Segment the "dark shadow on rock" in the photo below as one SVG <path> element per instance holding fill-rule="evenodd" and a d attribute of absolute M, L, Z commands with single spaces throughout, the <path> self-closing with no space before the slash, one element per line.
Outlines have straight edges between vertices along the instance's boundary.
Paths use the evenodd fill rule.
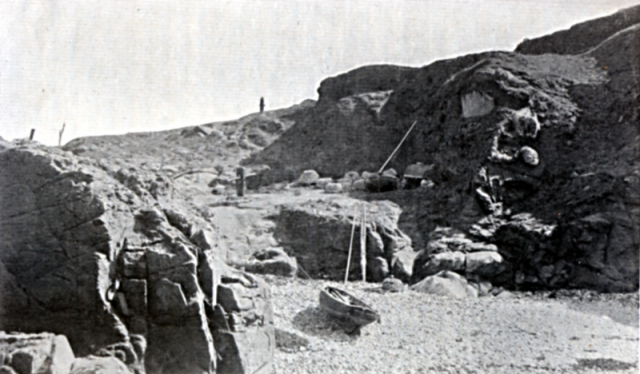
<path fill-rule="evenodd" d="M 337 341 L 341 342 L 348 341 L 353 341 L 357 339 L 357 335 L 350 335 L 345 332 L 338 322 L 328 314 L 318 307 L 308 307 L 308 308 L 296 314 L 293 320 L 294 327 L 300 331 L 306 334 L 318 337 L 325 340 Z"/>

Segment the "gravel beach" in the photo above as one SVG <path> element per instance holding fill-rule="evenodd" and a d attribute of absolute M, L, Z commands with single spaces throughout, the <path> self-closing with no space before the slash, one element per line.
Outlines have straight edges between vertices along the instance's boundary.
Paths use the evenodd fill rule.
<path fill-rule="evenodd" d="M 597 372 L 638 373 L 638 294 L 601 295 L 593 292 L 525 293 L 506 293 L 502 296 L 490 296 L 473 299 L 455 299 L 418 293 L 410 290 L 397 293 L 382 293 L 377 285 L 358 282 L 343 284 L 334 282 L 294 279 L 267 276 L 273 296 L 277 346 L 275 368 L 277 374 L 292 373 L 582 373 Z M 359 336 L 349 336 L 326 314 L 318 308 L 318 294 L 325 285 L 341 287 L 369 304 L 381 314 L 381 322 L 365 326 Z"/>

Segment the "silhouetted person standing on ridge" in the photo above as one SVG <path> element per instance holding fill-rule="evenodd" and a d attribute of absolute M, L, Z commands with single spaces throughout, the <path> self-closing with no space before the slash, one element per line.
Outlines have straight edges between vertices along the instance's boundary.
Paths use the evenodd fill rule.
<path fill-rule="evenodd" d="M 260 103 L 260 113 L 263 113 L 265 105 L 264 100 L 263 96 L 262 98 L 261 96 Z"/>

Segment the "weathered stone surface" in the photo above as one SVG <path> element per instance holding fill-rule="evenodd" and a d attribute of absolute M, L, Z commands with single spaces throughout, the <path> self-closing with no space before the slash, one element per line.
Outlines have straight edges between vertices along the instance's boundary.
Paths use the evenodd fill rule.
<path fill-rule="evenodd" d="M 413 273 L 420 277 L 432 275 L 444 270 L 448 270 L 452 271 L 461 272 L 465 270 L 465 254 L 461 252 L 445 252 L 439 253 L 429 256 L 429 257 L 426 263 L 419 267 L 419 262 L 415 262 L 413 266 L 417 266 Z"/>
<path fill-rule="evenodd" d="M 494 108 L 494 101 L 492 97 L 482 92 L 474 91 L 466 94 L 461 97 L 462 113 L 462 118 L 467 118 L 488 115 Z"/>
<path fill-rule="evenodd" d="M 319 174 L 316 171 L 312 170 L 305 170 L 299 178 L 297 182 L 299 184 L 305 186 L 311 185 L 316 183 L 320 177 L 319 178 Z"/>
<path fill-rule="evenodd" d="M 490 282 L 486 281 L 483 281 L 479 282 L 469 282 L 470 285 L 475 288 L 478 292 L 478 296 L 485 296 L 489 295 L 492 289 L 492 285 Z"/>
<path fill-rule="evenodd" d="M 218 287 L 218 303 L 209 314 L 210 326 L 214 335 L 216 349 L 219 354 L 217 364 L 217 373 L 270 373 L 272 369 L 275 346 L 275 329 L 273 323 L 273 311 L 269 301 L 270 292 L 267 284 L 257 277 L 230 268 L 222 265 L 220 280 Z"/>
<path fill-rule="evenodd" d="M 465 234 L 455 229 L 438 227 L 431 234 L 431 240 L 427 243 L 426 253 L 430 255 L 432 254 L 455 251 L 465 252 L 492 251 L 496 251 L 498 250 L 496 245 L 483 242 L 474 241 L 466 236 Z M 490 233 L 488 238 L 492 238 Z"/>
<path fill-rule="evenodd" d="M 204 304 L 205 298 L 197 278 L 198 261 L 196 248 L 188 245 L 181 240 L 148 247 L 146 255 L 147 260 L 148 314 L 148 344 L 145 356 L 145 367 L 148 373 L 208 373 L 214 370 L 216 357 L 213 344 L 213 338 L 209 329 Z"/>
<path fill-rule="evenodd" d="M 38 373 L 65 374 L 69 373 L 71 366 L 75 359 L 74 354 L 65 336 L 48 333 L 32 334 L 23 334 L 19 333 L 9 334 L 0 331 L 0 357 L 4 358 L 4 363 L 17 373 Z"/>
<path fill-rule="evenodd" d="M 132 373 L 124 363 L 113 357 L 101 357 L 89 356 L 85 357 L 79 358 L 74 361 L 69 374 L 130 374 Z"/>
<path fill-rule="evenodd" d="M 287 253 L 296 258 L 300 267 L 313 278 L 344 279 L 355 211 L 358 217 L 362 214 L 361 202 L 350 199 L 337 201 L 328 201 L 322 200 L 301 205 L 289 205 L 283 206 L 277 219 L 277 224 L 274 236 Z M 384 202 L 366 203 L 367 214 L 366 237 L 367 279 L 371 281 L 382 281 L 390 271 L 390 262 L 394 253 L 403 248 L 410 249 L 411 240 L 397 228 L 400 211 L 395 204 Z M 360 266 L 360 218 L 356 218 L 356 235 L 354 235 L 352 259 L 349 274 L 352 279 L 362 279 L 362 272 Z"/>
<path fill-rule="evenodd" d="M 162 178 L 157 179 L 131 168 L 115 171 L 110 167 L 57 150 L 39 146 L 28 146 L 0 152 L 0 276 L 0 329 L 29 331 L 49 331 L 66 334 L 78 355 L 102 355 L 120 358 L 131 370 L 140 371 L 143 364 L 147 373 L 213 373 L 217 359 L 211 331 L 217 327 L 209 324 L 206 311 L 216 304 L 219 277 L 212 267 L 204 266 L 218 254 L 215 239 L 207 236 L 211 229 L 184 200 L 172 197 L 170 182 Z M 246 321 L 270 308 L 269 294 L 265 292 L 242 316 Z M 252 352 L 243 348 L 244 360 L 271 360 L 271 356 L 254 357 Z"/>
<path fill-rule="evenodd" d="M 333 183 L 333 179 L 331 178 L 321 178 L 317 180 L 316 185 L 319 188 L 325 190 L 328 184 Z"/>
<path fill-rule="evenodd" d="M 375 282 L 380 282 L 386 278 L 390 274 L 389 267 L 388 263 L 386 259 L 382 257 L 374 257 L 372 264 L 367 264 L 367 268 L 371 270 L 371 274 L 368 275 L 368 278 Z"/>
<path fill-rule="evenodd" d="M 469 274 L 491 279 L 505 270 L 502 258 L 499 253 L 491 251 L 491 252 L 484 251 L 482 252 L 478 252 L 468 253 L 465 258 L 466 260 L 466 273 Z"/>
<path fill-rule="evenodd" d="M 354 181 L 351 187 L 352 190 L 355 191 L 364 191 L 366 188 L 364 179 L 358 179 Z"/>
<path fill-rule="evenodd" d="M 468 283 L 466 279 L 460 275 L 454 272 L 445 270 L 434 275 L 426 277 L 421 281 L 411 286 L 412 290 L 419 292 L 456 298 L 478 297 L 478 291 Z"/>
<path fill-rule="evenodd" d="M 128 278 L 146 279 L 147 273 L 146 275 L 147 268 L 145 254 L 145 250 L 129 250 L 125 249 L 119 256 L 117 265 L 119 270 L 116 270 Z"/>
<path fill-rule="evenodd" d="M 64 152 L 34 145 L 10 149 L 0 154 L 0 260 L 3 269 L 0 273 L 0 283 L 3 287 L 0 329 L 11 331 L 49 331 L 67 336 L 77 354 L 88 354 L 91 347 L 102 346 L 126 340 L 127 332 L 120 320 L 113 312 L 107 296 L 107 291 L 113 283 L 109 268 L 122 238 L 133 224 L 133 218 L 129 213 L 129 204 L 140 200 L 101 169 L 90 164 L 81 164 L 75 157 Z"/>
<path fill-rule="evenodd" d="M 324 189 L 326 193 L 339 193 L 343 191 L 343 185 L 339 183 L 327 183 Z"/>
<path fill-rule="evenodd" d="M 540 288 L 555 287 L 589 288 L 612 292 L 630 291 L 637 288 L 638 239 L 626 218 L 628 214 L 598 213 L 574 220 L 560 226 L 546 225 L 528 214 L 521 214 L 511 217 L 511 221 L 504 223 L 496 230 L 494 238 L 507 264 L 518 264 L 510 269 L 512 281 L 520 287 Z"/>
<path fill-rule="evenodd" d="M 405 286 L 403 282 L 399 279 L 395 278 L 391 276 L 385 279 L 384 279 L 381 285 L 382 290 L 386 292 L 400 292 L 404 290 Z"/>
<path fill-rule="evenodd" d="M 162 325 L 149 321 L 148 344 L 145 356 L 145 368 L 147 373 L 212 373 L 215 369 L 215 353 L 213 349 L 213 340 L 208 327 L 206 317 L 201 315 L 183 317 L 183 324 Z"/>
<path fill-rule="evenodd" d="M 532 166 L 536 166 L 539 164 L 540 160 L 538 153 L 536 150 L 528 146 L 525 146 L 520 149 L 519 154 L 519 155 L 525 163 Z"/>
<path fill-rule="evenodd" d="M 416 258 L 418 254 L 410 247 L 404 249 L 397 252 L 393 253 L 391 261 L 391 274 L 396 278 L 405 282 L 410 282 L 412 277 L 414 264 Z"/>
<path fill-rule="evenodd" d="M 349 178 L 341 178 L 336 181 L 336 182 L 342 186 L 342 190 L 345 191 L 350 191 L 353 183 L 353 179 Z"/>
<path fill-rule="evenodd" d="M 252 258 L 245 265 L 245 270 L 252 273 L 263 274 L 271 274 L 291 277 L 296 275 L 297 271 L 298 271 L 296 259 L 289 256 L 280 248 L 267 248 L 253 254 Z"/>
<path fill-rule="evenodd" d="M 218 259 L 212 250 L 201 251 L 198 266 L 198 281 L 201 287 L 201 289 L 204 295 L 205 302 L 210 305 L 215 305 L 217 302 L 217 294 L 218 286 L 221 282 L 222 270 L 228 266 Z"/>

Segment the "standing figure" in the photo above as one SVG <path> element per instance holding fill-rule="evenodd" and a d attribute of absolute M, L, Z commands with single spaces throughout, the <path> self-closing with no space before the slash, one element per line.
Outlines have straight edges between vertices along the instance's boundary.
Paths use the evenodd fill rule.
<path fill-rule="evenodd" d="M 263 113 L 264 111 L 265 104 L 264 99 L 265 98 L 261 97 L 260 102 L 260 113 Z"/>
<path fill-rule="evenodd" d="M 241 197 L 244 196 L 245 186 L 245 169 L 242 167 L 238 167 L 236 170 L 236 182 L 237 196 Z"/>

